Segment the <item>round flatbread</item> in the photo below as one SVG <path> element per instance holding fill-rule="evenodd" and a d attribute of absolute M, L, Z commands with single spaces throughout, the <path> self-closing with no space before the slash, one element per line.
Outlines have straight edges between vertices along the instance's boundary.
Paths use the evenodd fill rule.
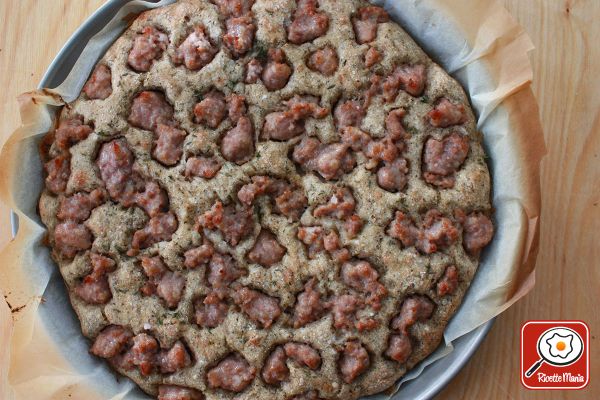
<path fill-rule="evenodd" d="M 439 345 L 446 324 L 456 310 L 477 269 L 480 252 L 492 239 L 490 178 L 472 110 L 461 86 L 433 62 L 383 9 L 362 1 L 290 0 L 184 0 L 141 14 L 99 61 L 77 100 L 63 108 L 56 129 L 45 138 L 41 152 L 47 176 L 38 210 L 49 232 L 48 242 L 66 284 L 84 335 L 92 340 L 90 352 L 161 400 L 210 399 L 353 399 L 385 390 Z"/>

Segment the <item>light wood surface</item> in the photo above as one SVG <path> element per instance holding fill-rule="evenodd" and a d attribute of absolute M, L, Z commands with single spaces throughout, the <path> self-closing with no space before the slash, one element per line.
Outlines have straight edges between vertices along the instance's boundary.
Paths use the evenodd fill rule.
<path fill-rule="evenodd" d="M 600 312 L 596 303 L 600 292 L 600 204 L 600 58 L 600 0 L 501 0 L 531 36 L 536 48 L 532 55 L 534 74 L 533 90 L 538 98 L 548 151 L 542 170 L 542 208 L 540 253 L 538 258 L 536 287 L 530 294 L 498 318 L 488 337 L 467 366 L 437 398 L 442 399 L 600 399 L 600 350 L 597 337 L 600 326 Z M 104 0 L 0 0 L 1 29 L 0 38 L 0 86 L 2 90 L 0 101 L 0 142 L 20 123 L 16 95 L 35 88 L 53 58 L 71 34 Z M 582 319 L 591 326 L 592 377 L 589 386 L 581 391 L 529 391 L 521 385 L 519 377 L 519 333 L 521 324 L 530 319 Z M 0 204 L 0 245 L 9 240 L 8 210 Z"/>

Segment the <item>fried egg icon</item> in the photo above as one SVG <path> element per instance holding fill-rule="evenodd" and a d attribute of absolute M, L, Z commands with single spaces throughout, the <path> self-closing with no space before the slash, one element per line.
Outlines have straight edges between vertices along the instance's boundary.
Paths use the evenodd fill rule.
<path fill-rule="evenodd" d="M 555 332 L 550 338 L 546 339 L 546 343 L 549 345 L 549 350 L 550 354 L 554 357 L 559 357 L 565 359 L 573 350 L 572 344 L 573 340 L 573 335 L 571 334 L 561 335 Z"/>

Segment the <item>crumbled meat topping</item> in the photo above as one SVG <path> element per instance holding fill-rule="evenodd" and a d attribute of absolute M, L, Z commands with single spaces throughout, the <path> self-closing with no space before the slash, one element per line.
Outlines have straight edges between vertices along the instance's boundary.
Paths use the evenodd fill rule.
<path fill-rule="evenodd" d="M 438 282 L 436 288 L 438 296 L 444 296 L 449 294 L 453 294 L 458 286 L 458 270 L 455 265 L 451 265 L 446 268 L 444 274 Z"/>
<path fill-rule="evenodd" d="M 103 100 L 109 97 L 112 93 L 112 76 L 110 68 L 103 64 L 99 64 L 94 70 L 82 90 L 86 94 L 89 99 L 96 99 Z"/>
<path fill-rule="evenodd" d="M 305 121 L 309 118 L 324 118 L 328 113 L 328 109 L 320 107 L 317 98 L 310 96 L 296 96 L 285 103 L 287 109 L 283 111 L 279 111 L 267 114 L 261 135 L 266 139 L 285 141 L 299 136 L 306 132 L 305 127 Z"/>
<path fill-rule="evenodd" d="M 423 253 L 430 254 L 453 244 L 459 238 L 459 232 L 454 222 L 447 217 L 444 216 L 438 211 L 434 209 L 428 211 L 425 215 L 419 227 L 417 227 L 411 218 L 401 211 L 397 211 L 394 219 L 391 223 L 387 231 L 390 236 L 399 240 L 403 246 L 408 247 L 414 246 Z"/>
<path fill-rule="evenodd" d="M 367 6 L 359 9 L 357 15 L 351 19 L 357 43 L 362 44 L 370 42 L 376 38 L 378 25 L 380 23 L 389 22 L 389 16 L 383 8 L 376 6 Z"/>
<path fill-rule="evenodd" d="M 345 343 L 345 345 L 339 360 L 339 367 L 343 381 L 349 384 L 353 382 L 362 374 L 366 371 L 370 364 L 370 358 L 368 353 L 362 344 L 359 341 L 353 340 Z"/>
<path fill-rule="evenodd" d="M 218 51 L 218 48 L 212 44 L 211 39 L 207 34 L 205 27 L 201 25 L 197 25 L 194 29 L 181 44 L 176 50 L 172 61 L 177 65 L 184 64 L 187 69 L 192 70 L 199 70 L 210 63 Z"/>
<path fill-rule="evenodd" d="M 238 208 L 232 205 L 225 206 L 219 201 L 214 204 L 212 208 L 198 217 L 196 227 L 197 229 L 202 228 L 210 230 L 218 229 L 222 234 L 224 238 L 230 245 L 235 246 L 251 232 L 253 227 L 252 211 L 246 207 L 242 207 Z"/>
<path fill-rule="evenodd" d="M 127 59 L 130 67 L 139 72 L 148 72 L 152 66 L 154 61 L 159 59 L 168 46 L 169 42 L 167 34 L 151 26 L 146 26 L 135 38 L 133 46 L 130 51 Z"/>
<path fill-rule="evenodd" d="M 317 0 L 296 0 L 297 7 L 293 17 L 293 20 L 288 29 L 288 39 L 291 43 L 298 44 L 309 42 L 325 34 L 329 27 L 329 16 L 323 12 L 317 11 L 318 4 Z"/>
<path fill-rule="evenodd" d="M 322 48 L 317 50 L 310 54 L 307 63 L 308 68 L 312 70 L 320 73 L 326 76 L 331 76 L 335 73 L 338 68 L 339 61 L 337 53 L 335 49 L 330 46 L 326 46 Z"/>
<path fill-rule="evenodd" d="M 185 387 L 170 385 L 159 385 L 158 390 L 158 400 L 204 400 L 205 398 L 202 393 L 195 389 Z"/>
<path fill-rule="evenodd" d="M 303 326 L 320 318 L 323 311 L 324 307 L 321 301 L 321 295 L 316 287 L 317 282 L 315 278 L 311 278 L 305 285 L 303 290 L 297 297 L 297 299 L 293 314 L 293 325 L 295 329 Z"/>
<path fill-rule="evenodd" d="M 214 367 L 208 371 L 207 376 L 208 386 L 214 389 L 219 388 L 233 392 L 240 392 L 246 388 L 254 379 L 256 372 L 255 368 L 250 365 L 240 354 L 233 354 L 223 359 Z"/>
<path fill-rule="evenodd" d="M 466 112 L 464 106 L 461 104 L 455 104 L 451 102 L 446 98 L 442 98 L 428 114 L 429 121 L 432 126 L 444 128 L 454 125 L 462 124 L 466 122 Z"/>
<path fill-rule="evenodd" d="M 262 328 L 267 329 L 276 321 L 281 314 L 281 310 L 278 299 L 267 295 L 255 290 L 244 287 L 234 290 L 231 295 L 234 301 L 248 317 Z"/>
<path fill-rule="evenodd" d="M 180 273 L 171 271 L 168 269 L 160 257 L 157 256 L 153 257 L 141 257 L 141 265 L 145 273 L 149 279 L 147 283 L 140 289 L 144 295 L 151 295 L 155 294 L 164 300 L 169 308 L 176 308 L 182 297 L 185 286 L 186 280 Z"/>
<path fill-rule="evenodd" d="M 74 291 L 81 299 L 90 304 L 106 304 L 112 297 L 107 274 L 114 271 L 117 268 L 115 262 L 110 258 L 94 253 L 89 254 L 92 267 L 92 272 L 83 278 L 83 280 L 76 286 Z"/>
<path fill-rule="evenodd" d="M 440 141 L 430 137 L 425 144 L 423 158 L 423 177 L 425 181 L 441 188 L 450 188 L 454 186 L 455 180 L 455 174 L 466 159 L 469 149 L 469 138 L 457 133 L 452 133 L 444 138 Z"/>
<path fill-rule="evenodd" d="M 276 236 L 267 230 L 262 229 L 259 234 L 253 247 L 248 254 L 248 257 L 252 262 L 257 263 L 265 267 L 269 267 L 278 262 L 282 259 L 286 251 L 286 250 L 277 240 Z"/>

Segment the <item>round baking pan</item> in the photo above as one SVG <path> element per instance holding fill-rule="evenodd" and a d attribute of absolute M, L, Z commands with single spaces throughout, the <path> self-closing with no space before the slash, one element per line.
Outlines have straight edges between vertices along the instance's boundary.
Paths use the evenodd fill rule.
<path fill-rule="evenodd" d="M 448 355 L 425 367 L 418 378 L 405 382 L 398 393 L 391 398 L 394 400 L 408 399 L 419 400 L 431 399 L 445 387 L 466 364 L 484 339 L 492 326 L 494 320 L 491 320 L 453 342 L 454 350 Z M 109 0 L 97 10 L 76 30 L 59 52 L 46 71 L 40 83 L 38 88 L 55 88 L 66 78 L 74 64 L 91 37 L 100 31 L 116 14 L 122 6 L 132 0 Z M 11 217 L 13 236 L 18 228 L 18 221 L 14 213 Z"/>

